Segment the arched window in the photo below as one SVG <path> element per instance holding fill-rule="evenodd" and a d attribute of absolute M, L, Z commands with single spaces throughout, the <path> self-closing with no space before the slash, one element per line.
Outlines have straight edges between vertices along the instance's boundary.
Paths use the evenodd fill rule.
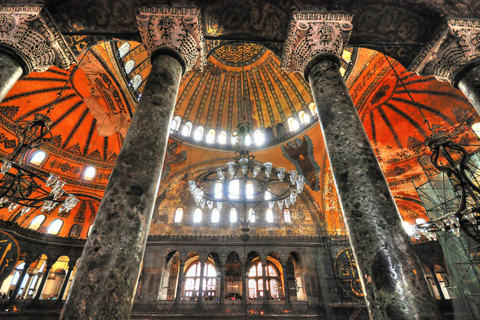
<path fill-rule="evenodd" d="M 180 116 L 175 116 L 173 120 L 172 119 L 171 130 L 174 131 L 178 131 L 182 120 Z"/>
<path fill-rule="evenodd" d="M 133 70 L 135 67 L 135 62 L 132 58 L 131 60 L 127 61 L 124 66 L 125 68 L 125 72 L 128 74 L 130 74 Z"/>
<path fill-rule="evenodd" d="M 122 58 L 126 56 L 129 53 L 131 46 L 129 42 L 125 42 L 118 48 L 118 52 L 121 59 Z"/>
<path fill-rule="evenodd" d="M 199 141 L 201 141 L 203 137 L 204 131 L 204 127 L 202 126 L 198 126 L 200 127 L 197 127 L 194 133 L 194 137 L 193 135 L 194 140 Z"/>
<path fill-rule="evenodd" d="M 258 146 L 263 145 L 263 144 L 265 141 L 265 135 L 259 130 L 255 130 L 254 135 L 254 140 L 256 145 Z"/>
<path fill-rule="evenodd" d="M 287 119 L 287 121 L 289 128 L 290 132 L 293 132 L 298 130 L 299 128 L 299 124 L 297 120 L 292 117 L 291 117 Z"/>
<path fill-rule="evenodd" d="M 254 195 L 254 186 L 252 181 L 248 181 L 246 184 L 246 189 L 245 191 L 247 200 L 248 199 L 253 199 Z"/>
<path fill-rule="evenodd" d="M 185 282 L 184 295 L 186 299 L 194 298 L 198 298 L 200 285 L 200 278 L 201 266 L 199 261 L 198 261 L 191 264 L 188 268 L 185 273 Z M 216 288 L 217 274 L 214 265 L 208 261 L 207 261 L 204 268 L 202 289 L 204 297 L 212 297 L 212 299 L 216 297 Z"/>
<path fill-rule="evenodd" d="M 56 219 L 50 224 L 49 228 L 48 228 L 46 233 L 52 235 L 58 235 L 63 225 L 63 221 L 60 219 Z"/>
<path fill-rule="evenodd" d="M 251 223 L 255 223 L 256 219 L 255 211 L 252 209 L 254 208 L 250 208 L 248 214 L 249 218 L 249 222 Z"/>
<path fill-rule="evenodd" d="M 239 185 L 239 180 L 237 179 L 233 180 L 231 180 L 229 184 L 229 191 L 228 189 L 229 194 L 229 198 L 235 200 L 235 199 L 239 199 L 240 192 Z"/>
<path fill-rule="evenodd" d="M 28 229 L 35 230 L 33 231 L 38 231 L 38 230 L 43 223 L 45 221 L 46 217 L 45 215 L 38 215 L 33 219 L 28 227 Z"/>
<path fill-rule="evenodd" d="M 90 166 L 89 167 L 88 166 L 84 172 L 83 177 L 83 179 L 86 181 L 93 181 L 95 177 L 96 173 L 96 169 L 94 167 Z"/>
<path fill-rule="evenodd" d="M 177 208 L 175 213 L 174 220 L 175 223 L 180 223 L 182 222 L 183 214 L 183 209 L 181 208 Z"/>
<path fill-rule="evenodd" d="M 139 74 L 137 74 L 132 78 L 131 83 L 131 84 L 134 90 L 137 90 L 140 86 L 142 84 L 143 80 L 142 76 Z"/>
<path fill-rule="evenodd" d="M 291 220 L 291 215 L 289 210 L 287 209 L 286 208 L 283 212 L 284 218 L 285 223 L 289 223 L 293 222 Z"/>
<path fill-rule="evenodd" d="M 221 181 L 217 181 L 215 184 L 215 190 L 214 188 L 215 194 L 215 199 L 222 199 L 222 197 L 223 185 Z"/>
<path fill-rule="evenodd" d="M 215 141 L 215 131 L 214 129 L 210 129 L 206 137 L 206 142 L 210 144 L 213 144 Z"/>
<path fill-rule="evenodd" d="M 236 223 L 238 219 L 237 210 L 235 208 L 231 208 L 230 213 L 230 223 Z"/>
<path fill-rule="evenodd" d="M 34 165 L 39 166 L 42 164 L 46 157 L 46 153 L 43 151 L 37 151 L 32 157 L 29 162 L 29 163 Z"/>
<path fill-rule="evenodd" d="M 268 208 L 266 212 L 266 221 L 269 223 L 273 223 L 274 220 L 273 211 L 271 208 Z"/>
<path fill-rule="evenodd" d="M 304 125 L 309 123 L 310 122 L 310 118 L 309 114 L 305 113 L 303 110 L 299 112 L 299 118 L 302 124 Z"/>
<path fill-rule="evenodd" d="M 195 223 L 200 223 L 202 219 L 202 212 L 200 208 L 196 208 L 194 212 L 193 221 Z"/>
<path fill-rule="evenodd" d="M 76 225 L 73 225 L 69 233 L 69 237 L 78 237 L 80 233 L 80 228 L 79 224 L 74 224 Z"/>
<path fill-rule="evenodd" d="M 212 211 L 212 223 L 218 223 L 220 218 L 220 212 L 218 208 L 214 208 Z"/>
<path fill-rule="evenodd" d="M 222 145 L 226 144 L 227 139 L 227 135 L 225 131 L 221 131 L 219 135 L 218 140 L 219 144 L 223 144 Z"/>
<path fill-rule="evenodd" d="M 231 144 L 234 145 L 237 143 L 237 132 L 233 132 L 231 136 Z"/>
<path fill-rule="evenodd" d="M 87 237 L 89 237 L 91 233 L 93 228 L 93 224 L 91 225 L 90 226 L 87 233 Z"/>
<path fill-rule="evenodd" d="M 316 111 L 316 106 L 314 102 L 311 102 L 308 107 L 309 107 L 310 113 L 311 111 L 312 116 L 315 116 L 317 114 Z"/>
<path fill-rule="evenodd" d="M 248 298 L 253 299 L 257 299 L 264 296 L 265 293 L 268 298 L 279 298 L 280 294 L 278 286 L 281 280 L 278 271 L 270 261 L 267 262 L 265 280 L 266 278 L 266 285 L 264 288 L 263 277 L 263 268 L 261 262 L 257 260 L 257 261 L 253 263 L 249 270 L 248 275 Z"/>
<path fill-rule="evenodd" d="M 12 280 L 11 285 L 17 285 L 18 281 L 20 277 L 21 273 L 25 266 L 25 262 L 22 262 L 15 268 L 15 272 L 13 277 Z M 28 278 L 28 274 L 27 273 L 26 278 Z"/>
<path fill-rule="evenodd" d="M 183 126 L 181 134 L 186 137 L 189 137 L 193 126 L 194 125 L 190 122 L 188 122 Z"/>

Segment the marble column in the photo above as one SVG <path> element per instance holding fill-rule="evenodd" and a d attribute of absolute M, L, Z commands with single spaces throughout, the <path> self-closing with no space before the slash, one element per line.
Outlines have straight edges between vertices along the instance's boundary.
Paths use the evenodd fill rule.
<path fill-rule="evenodd" d="M 203 286 L 205 278 L 204 274 L 205 270 L 206 261 L 202 260 L 200 260 L 200 282 L 198 291 L 198 295 L 197 306 L 198 310 L 201 310 L 202 308 L 204 299 L 203 294 Z"/>
<path fill-rule="evenodd" d="M 184 272 L 185 262 L 184 260 L 180 260 L 179 269 L 178 279 L 177 284 L 175 300 L 175 305 L 177 305 L 178 307 L 181 298 L 182 288 L 183 288 L 184 276 Z"/>
<path fill-rule="evenodd" d="M 61 68 L 68 69 L 72 63 L 76 63 L 75 57 L 66 42 L 48 13 L 43 6 L 2 6 L 0 9 L 0 17 L 2 20 L 2 32 L 0 35 L 0 103 L 16 82 L 23 75 L 28 75 L 31 71 L 40 72 L 46 71 L 50 67 L 55 65 Z M 29 41 L 24 41 L 26 37 Z"/>
<path fill-rule="evenodd" d="M 316 105 L 321 127 L 344 217 L 363 287 L 371 319 L 440 319 L 434 298 L 430 294 L 420 263 L 409 238 L 403 229 L 401 218 L 386 181 L 339 70 L 339 59 L 352 29 L 351 16 L 346 14 L 333 14 L 309 12 L 294 13 L 286 43 L 282 65 L 289 71 L 303 72 L 311 87 Z"/>
<path fill-rule="evenodd" d="M 73 270 L 74 265 L 70 265 L 69 263 L 69 268 L 67 273 L 64 279 L 60 292 L 58 296 L 58 300 L 61 301 L 63 300 L 63 297 L 65 293 L 67 286 L 69 282 L 70 277 Z"/>
<path fill-rule="evenodd" d="M 244 262 L 242 263 L 241 264 L 241 272 L 242 290 L 242 305 L 246 307 L 247 295 L 247 284 L 246 277 L 246 266 Z"/>
<path fill-rule="evenodd" d="M 263 261 L 261 262 L 262 266 L 262 271 L 263 289 L 263 301 L 264 305 L 267 305 L 268 303 L 268 296 L 269 292 L 267 289 L 267 280 L 266 273 L 267 267 L 266 269 L 267 264 L 266 260 L 264 263 Z"/>
<path fill-rule="evenodd" d="M 220 267 L 220 304 L 223 305 L 225 304 L 225 283 L 226 269 L 225 271 L 226 266 L 225 264 L 221 264 Z"/>
<path fill-rule="evenodd" d="M 80 259 L 72 289 L 63 309 L 60 319 L 129 319 L 134 295 L 136 289 L 159 184 L 168 140 L 170 124 L 172 119 L 181 77 L 185 71 L 194 68 L 202 55 L 203 41 L 199 36 L 200 18 L 198 9 L 168 8 L 142 8 L 138 18 L 140 33 L 147 49 L 151 54 L 152 66 L 140 99 L 107 186 L 94 223 Z M 164 28 L 164 23 L 169 23 L 169 28 Z"/>
<path fill-rule="evenodd" d="M 36 294 L 34 298 L 34 300 L 39 300 L 43 291 L 44 287 L 49 275 L 51 269 L 54 263 L 54 261 L 48 262 L 47 260 L 46 265 L 44 271 L 44 273 L 39 286 L 38 286 Z"/>
<path fill-rule="evenodd" d="M 480 115 L 480 47 L 477 40 L 480 36 L 480 21 L 453 19 L 448 19 L 434 34 L 430 42 L 426 44 L 407 70 L 422 75 L 435 76 L 437 80 L 450 82 L 453 87 L 460 89 L 469 100 Z"/>
<path fill-rule="evenodd" d="M 282 264 L 283 274 L 283 283 L 285 299 L 285 304 L 288 306 L 290 303 L 290 297 L 288 285 L 287 265 L 287 261 L 286 261 Z"/>

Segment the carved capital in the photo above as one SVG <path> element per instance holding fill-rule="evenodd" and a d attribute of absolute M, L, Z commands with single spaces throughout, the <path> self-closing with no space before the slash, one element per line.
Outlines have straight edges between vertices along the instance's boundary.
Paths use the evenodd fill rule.
<path fill-rule="evenodd" d="M 292 17 L 287 37 L 284 48 L 281 65 L 282 69 L 288 72 L 299 72 L 303 74 L 307 65 L 315 55 L 325 53 L 332 54 L 341 57 L 344 47 L 348 41 L 353 27 L 351 21 L 353 16 L 348 14 L 336 13 L 302 12 L 295 12 Z"/>
<path fill-rule="evenodd" d="M 458 20 L 450 19 L 435 35 L 431 42 L 425 46 L 408 69 L 410 72 L 414 72 L 420 75 L 434 75 L 440 81 L 453 81 L 456 73 L 466 64 L 472 61 L 480 58 L 480 21 Z"/>
<path fill-rule="evenodd" d="M 26 69 L 24 75 L 32 71 L 38 72 L 42 72 L 54 65 L 61 68 L 68 69 L 73 63 L 77 63 L 76 59 L 48 12 L 43 6 L 0 6 L 0 46 L 3 46 L 12 51 L 23 60 Z"/>
<path fill-rule="evenodd" d="M 140 8 L 140 14 L 137 18 L 140 33 L 143 42 L 150 54 L 156 50 L 165 47 L 173 49 L 179 53 L 185 61 L 186 65 L 186 71 L 193 69 L 202 71 L 206 62 L 205 53 L 205 46 L 201 21 L 200 10 L 195 8 L 160 8 Z"/>

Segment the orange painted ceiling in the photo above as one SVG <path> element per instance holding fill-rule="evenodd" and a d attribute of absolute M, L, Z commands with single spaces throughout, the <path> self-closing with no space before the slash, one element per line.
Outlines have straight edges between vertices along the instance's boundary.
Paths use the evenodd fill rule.
<path fill-rule="evenodd" d="M 81 237 L 85 237 L 94 217 L 135 108 L 137 91 L 133 90 L 129 82 L 138 73 L 145 79 L 149 71 L 146 52 L 139 44 L 132 42 L 130 53 L 121 59 L 117 51 L 121 43 L 107 42 L 96 46 L 79 58 L 80 65 L 66 71 L 53 68 L 44 73 L 34 73 L 19 81 L 0 105 L 0 123 L 1 129 L 0 153 L 5 154 L 11 152 L 4 141 L 14 139 L 14 121 L 30 119 L 37 113 L 48 113 L 52 121 L 53 141 L 41 147 L 49 156 L 41 165 L 43 170 L 56 173 L 67 183 L 65 190 L 78 196 L 82 201 L 70 214 L 49 213 L 45 226 L 59 216 L 66 222 L 59 236 L 67 236 L 71 226 L 76 223 L 82 224 Z M 425 157 L 430 153 L 423 142 L 431 133 L 423 117 L 427 118 L 433 130 L 461 131 L 463 141 L 472 141 L 476 138 L 468 126 L 476 120 L 476 113 L 459 91 L 430 77 L 420 77 L 407 73 L 401 65 L 379 53 L 360 48 L 345 70 L 350 68 L 347 83 L 354 102 L 386 176 L 402 216 L 408 221 L 425 216 L 414 186 L 425 182 L 435 171 Z M 209 57 L 209 63 L 204 74 L 188 73 L 183 78 L 176 108 L 176 114 L 199 125 L 218 130 L 232 130 L 240 117 L 238 103 L 244 100 L 240 94 L 248 87 L 247 113 L 256 128 L 272 127 L 302 110 L 309 112 L 307 105 L 312 101 L 306 84 L 299 75 L 285 74 L 278 67 L 278 58 L 269 50 L 243 44 L 215 50 Z M 331 232 L 343 232 L 344 228 L 320 129 L 317 123 L 303 128 L 277 145 L 255 152 L 259 161 L 270 161 L 277 165 L 302 171 L 310 182 L 303 203 L 316 214 L 305 230 L 316 224 L 325 222 Z M 214 149 L 204 144 L 196 146 L 190 141 L 171 136 L 159 198 L 171 181 L 181 181 L 190 169 L 206 167 L 226 161 L 234 153 Z M 172 221 L 174 211 L 183 200 L 178 194 L 163 194 L 166 199 L 155 213 L 151 233 L 166 233 L 162 227 Z M 39 212 L 34 210 L 19 218 L 19 210 L 0 209 L 0 219 L 14 220 L 26 227 Z M 94 182 L 82 181 L 82 173 L 88 165 L 98 169 Z M 135 60 L 136 66 L 129 75 L 123 69 L 126 62 L 131 59 Z M 393 70 L 393 65 L 405 87 L 401 83 Z"/>

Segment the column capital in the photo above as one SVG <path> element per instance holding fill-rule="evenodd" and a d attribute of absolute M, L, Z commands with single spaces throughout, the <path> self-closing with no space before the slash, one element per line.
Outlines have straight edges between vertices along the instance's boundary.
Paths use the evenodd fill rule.
<path fill-rule="evenodd" d="M 480 21 L 448 19 L 444 25 L 436 32 L 434 37 L 421 51 L 407 70 L 422 75 L 434 75 L 438 81 L 450 81 L 455 87 L 455 77 L 462 68 L 464 66 L 476 60 L 480 59 Z"/>
<path fill-rule="evenodd" d="M 351 23 L 353 16 L 345 13 L 326 13 L 311 11 L 293 12 L 289 29 L 284 48 L 281 64 L 282 69 L 288 72 L 299 72 L 303 74 L 309 62 L 316 56 L 320 54 L 329 54 L 341 57 L 344 47 L 348 41 L 353 27 Z"/>
<path fill-rule="evenodd" d="M 201 72 L 206 62 L 205 53 L 205 46 L 201 19 L 200 10 L 196 8 L 147 7 L 141 7 L 140 14 L 137 18 L 140 34 L 143 42 L 150 54 L 159 49 L 167 48 L 175 50 L 183 59 L 185 63 L 184 72 L 194 69 Z"/>
<path fill-rule="evenodd" d="M 44 7 L 40 5 L 35 6 L 0 6 L 0 45 L 23 60 L 22 61 L 24 66 L 24 75 L 33 71 L 38 72 L 42 72 L 54 65 L 67 70 L 73 63 L 77 63 L 76 59 L 59 30 L 53 21 L 50 15 Z"/>

